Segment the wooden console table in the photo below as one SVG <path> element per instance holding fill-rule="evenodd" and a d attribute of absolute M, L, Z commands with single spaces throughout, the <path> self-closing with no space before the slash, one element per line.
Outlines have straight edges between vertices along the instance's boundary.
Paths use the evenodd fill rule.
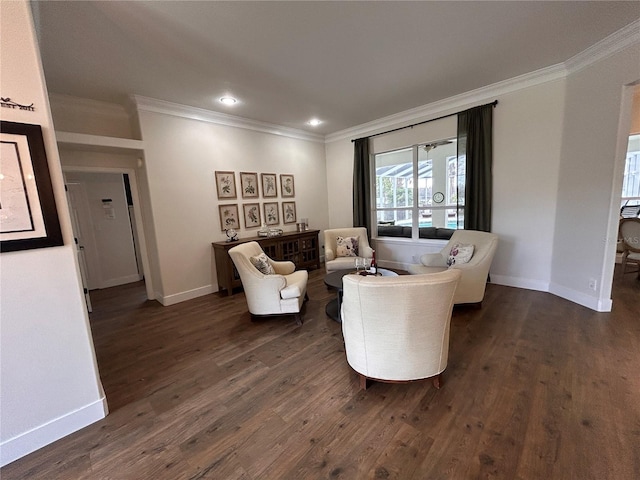
<path fill-rule="evenodd" d="M 214 251 L 217 274 L 218 291 L 226 288 L 228 296 L 233 294 L 233 288 L 240 287 L 241 283 L 239 275 L 228 253 L 229 249 L 239 244 L 253 241 L 257 242 L 268 256 L 275 260 L 286 260 L 291 261 L 296 265 L 296 269 L 311 269 L 320 268 L 320 248 L 318 238 L 319 230 L 308 230 L 301 232 L 286 232 L 279 236 L 271 237 L 258 237 L 242 238 L 233 242 L 212 242 Z"/>

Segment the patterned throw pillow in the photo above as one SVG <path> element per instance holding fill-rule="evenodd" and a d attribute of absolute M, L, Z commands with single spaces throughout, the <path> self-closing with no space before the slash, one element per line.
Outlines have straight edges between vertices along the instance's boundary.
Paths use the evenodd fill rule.
<path fill-rule="evenodd" d="M 339 257 L 356 257 L 359 255 L 358 246 L 359 244 L 358 237 L 346 237 L 336 236 L 336 242 L 337 248 L 336 255 Z"/>
<path fill-rule="evenodd" d="M 468 263 L 472 257 L 474 252 L 474 245 L 470 244 L 454 244 L 451 249 L 449 255 L 447 263 L 450 266 L 457 264 L 461 264 Z"/>
<path fill-rule="evenodd" d="M 275 271 L 269 260 L 269 259 L 265 253 L 261 253 L 260 255 L 254 256 L 250 258 L 251 263 L 263 274 L 268 275 L 275 274 Z"/>

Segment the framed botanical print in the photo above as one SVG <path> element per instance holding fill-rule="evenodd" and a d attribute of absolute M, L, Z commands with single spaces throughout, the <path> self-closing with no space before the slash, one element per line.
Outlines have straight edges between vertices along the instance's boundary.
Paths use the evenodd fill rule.
<path fill-rule="evenodd" d="M 243 204 L 243 208 L 245 228 L 252 228 L 261 226 L 261 220 L 259 204 L 257 203 L 250 203 L 248 204 Z"/>
<path fill-rule="evenodd" d="M 264 198 L 273 198 L 277 197 L 277 193 L 276 174 L 264 173 L 261 174 L 262 188 L 262 194 Z"/>
<path fill-rule="evenodd" d="M 240 172 L 240 182 L 241 186 L 242 198 L 259 198 L 258 181 L 258 177 L 257 173 Z"/>
<path fill-rule="evenodd" d="M 235 177 L 235 172 L 229 171 L 216 171 L 215 174 L 218 199 L 237 199 Z"/>
<path fill-rule="evenodd" d="M 239 229 L 240 227 L 238 212 L 238 204 L 230 204 L 228 205 L 219 205 L 220 221 L 222 231 L 229 229 Z"/>
<path fill-rule="evenodd" d="M 282 202 L 283 218 L 283 223 L 285 224 L 296 223 L 297 219 L 296 214 L 296 207 L 295 202 Z"/>
<path fill-rule="evenodd" d="M 33 124 L 26 124 L 2 121 L 0 129 L 0 178 L 2 182 L 0 190 L 0 251 L 5 252 L 59 246 L 63 245 L 63 239 L 53 191 L 41 126 Z"/>
<path fill-rule="evenodd" d="M 294 176 L 289 174 L 280 174 L 281 194 L 282 197 L 294 197 L 295 195 L 294 180 Z"/>
<path fill-rule="evenodd" d="M 266 202 L 263 204 L 264 212 L 264 217 L 266 225 L 278 225 L 280 222 L 279 215 L 278 202 Z"/>

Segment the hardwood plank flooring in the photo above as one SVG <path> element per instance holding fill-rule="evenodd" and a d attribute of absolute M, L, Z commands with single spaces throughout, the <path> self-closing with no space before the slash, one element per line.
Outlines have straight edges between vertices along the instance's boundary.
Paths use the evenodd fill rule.
<path fill-rule="evenodd" d="M 634 273 L 615 272 L 613 312 L 600 314 L 549 294 L 489 284 L 482 308 L 460 307 L 453 310 L 449 364 L 439 391 L 428 381 L 405 384 L 372 384 L 367 391 L 359 391 L 357 377 L 346 362 L 340 326 L 325 316 L 324 306 L 335 294 L 323 285 L 323 270 L 310 271 L 309 296 L 302 327 L 287 317 L 251 322 L 242 292 L 230 297 L 214 294 L 168 307 L 146 300 L 144 286 L 139 283 L 93 292 L 92 331 L 100 373 L 111 413 L 104 419 L 0 469 L 2 480 L 23 479 L 226 479 L 470 479 L 483 478 L 528 479 L 630 480 L 640 478 L 640 284 Z"/>

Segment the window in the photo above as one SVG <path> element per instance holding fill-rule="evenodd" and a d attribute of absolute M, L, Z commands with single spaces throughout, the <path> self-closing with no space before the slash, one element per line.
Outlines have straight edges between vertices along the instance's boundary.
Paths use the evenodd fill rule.
<path fill-rule="evenodd" d="M 624 175 L 622 193 L 622 206 L 629 205 L 640 205 L 640 135 L 632 135 L 629 139 Z"/>
<path fill-rule="evenodd" d="M 374 155 L 375 181 L 375 211 L 378 236 L 386 236 L 412 238 L 436 238 L 436 228 L 463 229 L 464 219 L 465 157 L 457 158 L 456 138 L 444 140 Z"/>

